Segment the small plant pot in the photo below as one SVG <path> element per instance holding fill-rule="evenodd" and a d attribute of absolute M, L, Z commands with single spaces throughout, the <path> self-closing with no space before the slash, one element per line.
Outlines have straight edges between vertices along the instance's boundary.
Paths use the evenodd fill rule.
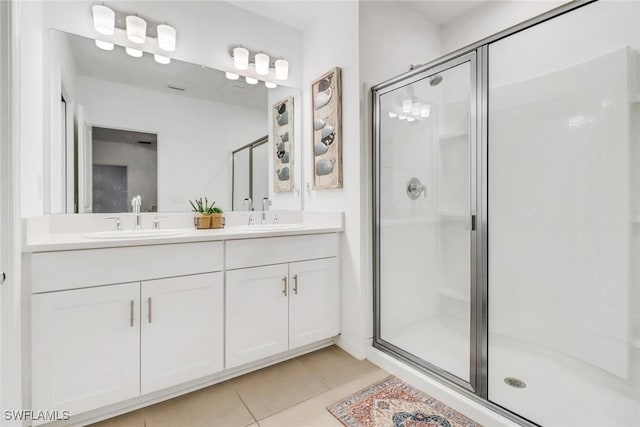
<path fill-rule="evenodd" d="M 210 215 L 211 220 L 210 225 L 211 230 L 212 229 L 219 229 L 224 228 L 224 217 L 222 213 L 214 213 Z"/>
<path fill-rule="evenodd" d="M 209 229 L 211 224 L 211 216 L 209 215 L 199 215 L 194 218 L 194 221 L 196 229 Z"/>

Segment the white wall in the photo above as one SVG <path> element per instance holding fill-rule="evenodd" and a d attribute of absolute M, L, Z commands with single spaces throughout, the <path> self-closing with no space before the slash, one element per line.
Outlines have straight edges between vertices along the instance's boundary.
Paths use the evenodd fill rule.
<path fill-rule="evenodd" d="M 204 196 L 216 201 L 221 209 L 231 209 L 231 151 L 267 134 L 267 114 L 264 108 L 252 109 L 127 86 L 79 76 L 77 80 L 78 103 L 84 107 L 89 123 L 95 126 L 146 132 L 158 134 L 158 211 L 184 211 L 189 209 L 188 200 Z"/>

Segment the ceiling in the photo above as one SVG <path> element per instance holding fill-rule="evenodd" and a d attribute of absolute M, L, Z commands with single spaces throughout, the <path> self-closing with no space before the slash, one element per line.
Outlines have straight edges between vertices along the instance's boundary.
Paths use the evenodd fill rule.
<path fill-rule="evenodd" d="M 126 54 L 123 47 L 117 46 L 111 51 L 105 51 L 96 47 L 92 39 L 65 33 L 76 65 L 76 72 L 82 76 L 156 91 L 256 109 L 265 109 L 267 104 L 267 89 L 263 84 L 249 85 L 239 80 L 234 81 L 228 80 L 223 72 L 211 68 L 175 60 L 166 66 L 156 63 L 151 54 L 145 54 L 140 58 L 134 58 Z M 169 88 L 168 85 L 184 87 L 184 92 Z"/>
<path fill-rule="evenodd" d="M 317 22 L 318 18 L 324 16 L 330 6 L 331 1 L 303 0 L 274 1 L 270 0 L 228 0 L 226 1 L 246 10 L 301 31 Z M 380 2 L 395 3 L 399 6 L 408 7 L 422 16 L 441 25 L 446 24 L 486 2 L 488 0 L 475 0 L 471 1 L 465 0 L 359 0 L 363 2 L 374 1 Z"/>

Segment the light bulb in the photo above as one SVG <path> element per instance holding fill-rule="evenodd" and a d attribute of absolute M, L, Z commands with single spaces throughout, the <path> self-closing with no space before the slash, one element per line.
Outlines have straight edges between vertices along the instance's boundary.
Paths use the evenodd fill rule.
<path fill-rule="evenodd" d="M 156 54 L 154 54 L 154 57 L 155 61 L 161 64 L 165 65 L 170 63 L 171 62 L 171 58 L 169 57 Z"/>
<path fill-rule="evenodd" d="M 388 112 L 388 116 L 391 118 L 395 118 L 398 117 L 398 114 L 394 112 Z"/>
<path fill-rule="evenodd" d="M 406 113 L 411 113 L 412 109 L 412 100 L 410 99 L 406 99 L 402 101 L 402 111 Z"/>
<path fill-rule="evenodd" d="M 232 80 L 237 80 L 239 79 L 239 75 L 234 73 L 228 72 L 225 73 L 227 79 Z"/>
<path fill-rule="evenodd" d="M 287 80 L 288 78 L 289 66 L 289 62 L 283 59 L 279 59 L 275 61 L 275 75 L 277 80 L 282 80 L 280 81 Z"/>
<path fill-rule="evenodd" d="M 110 51 L 114 49 L 114 45 L 113 43 L 100 40 L 95 40 L 95 43 L 98 48 L 105 50 Z"/>
<path fill-rule="evenodd" d="M 246 76 L 245 79 L 246 83 L 251 84 L 249 85 L 254 85 L 258 83 L 258 80 L 254 78 Z"/>
<path fill-rule="evenodd" d="M 276 83 L 265 81 L 265 86 L 270 89 L 273 89 L 277 87 L 278 85 Z"/>
<path fill-rule="evenodd" d="M 161 24 L 157 26 L 158 43 L 158 47 L 165 51 L 171 52 L 175 51 L 176 45 L 176 29 L 166 24 Z"/>
<path fill-rule="evenodd" d="M 234 65 L 236 69 L 241 70 L 248 70 L 249 52 L 246 48 L 239 47 L 233 48 L 233 53 Z"/>
<path fill-rule="evenodd" d="M 128 55 L 138 58 L 143 56 L 143 51 L 137 49 L 126 47 L 125 50 Z"/>
<path fill-rule="evenodd" d="M 255 70 L 258 75 L 268 75 L 269 71 L 269 62 L 270 60 L 269 55 L 263 53 L 259 53 L 255 55 Z"/>
<path fill-rule="evenodd" d="M 429 117 L 430 115 L 430 104 L 426 104 L 422 106 L 421 111 L 421 117 Z"/>
<path fill-rule="evenodd" d="M 103 5 L 94 5 L 92 7 L 94 27 L 97 32 L 101 34 L 110 35 L 114 35 L 115 23 L 115 12 L 111 9 Z"/>
<path fill-rule="evenodd" d="M 146 39 L 146 29 L 147 25 L 145 20 L 137 16 L 133 15 L 126 16 L 126 30 L 128 39 L 133 42 L 139 44 L 143 44 Z"/>
<path fill-rule="evenodd" d="M 415 116 L 420 115 L 421 111 L 421 103 L 417 102 L 415 102 L 414 104 L 413 102 L 411 113 Z"/>

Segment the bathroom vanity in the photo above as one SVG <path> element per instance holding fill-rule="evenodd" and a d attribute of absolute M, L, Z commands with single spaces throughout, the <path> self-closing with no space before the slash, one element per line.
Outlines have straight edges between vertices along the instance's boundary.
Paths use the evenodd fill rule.
<path fill-rule="evenodd" d="M 322 223 L 304 222 L 287 227 L 234 226 L 221 230 L 201 230 L 182 229 L 181 233 L 167 236 L 114 239 L 89 238 L 90 232 L 75 233 L 40 230 L 26 237 L 24 263 L 31 299 L 31 405 L 34 409 L 69 410 L 72 416 L 71 424 L 92 421 L 181 394 L 329 344 L 340 331 L 339 239 L 343 227 L 341 214 L 327 214 L 331 218 Z"/>

